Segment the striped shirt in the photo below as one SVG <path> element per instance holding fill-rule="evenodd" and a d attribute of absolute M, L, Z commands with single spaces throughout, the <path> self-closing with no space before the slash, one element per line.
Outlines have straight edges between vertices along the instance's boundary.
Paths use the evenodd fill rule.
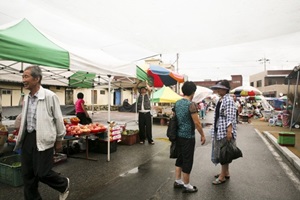
<path fill-rule="evenodd" d="M 221 99 L 220 100 L 220 108 L 215 110 L 215 125 L 214 123 L 215 130 L 211 133 L 213 139 L 215 136 L 215 131 L 217 136 L 217 140 L 221 140 L 227 136 L 227 128 L 231 123 L 232 125 L 232 129 L 233 137 L 235 140 L 237 135 L 236 126 L 236 107 L 234 102 L 232 98 L 229 94 L 227 94 Z"/>
<path fill-rule="evenodd" d="M 29 97 L 27 113 L 27 131 L 30 132 L 31 132 L 36 129 L 36 111 L 38 99 L 37 92 L 36 94 L 32 96 L 31 95 L 27 96 Z"/>

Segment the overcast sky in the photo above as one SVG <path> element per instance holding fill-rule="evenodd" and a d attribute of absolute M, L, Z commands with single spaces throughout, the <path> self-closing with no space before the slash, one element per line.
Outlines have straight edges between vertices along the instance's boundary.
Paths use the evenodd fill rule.
<path fill-rule="evenodd" d="M 0 26 L 19 19 L 26 18 L 41 31 L 70 49 L 97 63 L 103 62 L 105 54 L 109 55 L 128 63 L 136 64 L 141 59 L 153 55 L 161 54 L 164 63 L 171 63 L 176 66 L 176 53 L 179 53 L 178 67 L 179 73 L 187 75 L 190 80 L 199 81 L 206 79 L 230 79 L 232 75 L 243 75 L 243 84 L 249 85 L 249 75 L 264 71 L 264 63 L 257 61 L 264 58 L 269 60 L 266 64 L 267 70 L 284 69 L 292 69 L 300 63 L 300 0 L 294 0 L 194 0 L 110 0 L 63 0 L 1 0 L 0 5 Z M 130 74 L 135 74 L 134 64 L 127 68 L 114 66 L 113 69 L 120 70 Z"/>

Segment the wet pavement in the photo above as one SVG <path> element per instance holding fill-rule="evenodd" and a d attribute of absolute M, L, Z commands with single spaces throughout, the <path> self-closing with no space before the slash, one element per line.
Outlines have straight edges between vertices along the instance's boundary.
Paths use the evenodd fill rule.
<path fill-rule="evenodd" d="M 126 199 L 131 200 L 156 199 L 168 200 L 175 199 L 228 199 L 232 200 L 249 199 L 299 199 L 300 193 L 300 189 L 299 172 L 286 160 L 284 156 L 279 155 L 277 150 L 272 149 L 273 145 L 269 143 L 265 143 L 261 136 L 256 132 L 251 124 L 239 124 L 237 145 L 243 152 L 243 157 L 234 161 L 230 166 L 231 178 L 225 183 L 221 185 L 215 186 L 210 183 L 215 179 L 212 177 L 220 171 L 220 166 L 214 166 L 210 160 L 211 148 L 211 142 L 209 132 L 210 126 L 203 128 L 207 138 L 207 143 L 201 147 L 199 133 L 197 136 L 194 163 L 191 175 L 191 184 L 196 185 L 199 189 L 198 193 L 190 194 L 183 194 L 180 189 L 173 189 L 175 164 L 175 159 L 169 159 L 169 142 L 166 137 L 166 126 L 157 125 L 153 125 L 153 137 L 156 145 L 143 144 L 145 145 L 137 144 L 129 146 L 125 145 L 117 145 L 117 151 L 111 154 L 110 160 L 108 163 L 106 154 L 90 153 L 90 157 L 98 159 L 98 161 L 70 158 L 66 161 L 55 166 L 54 170 L 63 174 L 69 177 L 71 181 L 70 195 L 68 199 L 80 200 L 84 199 L 93 200 L 103 199 L 112 200 Z M 0 183 L 0 199 L 23 199 L 22 191 L 23 187 L 14 187 Z M 137 128 L 135 121 L 138 115 L 134 113 L 127 113 L 111 112 L 111 120 L 121 123 L 132 121 L 127 125 L 132 128 Z M 50 200 L 59 198 L 57 192 L 47 186 L 40 184 L 40 191 L 43 199 Z M 108 116 L 105 112 L 100 112 L 93 115 L 94 121 L 107 122 Z M 202 123 L 208 123 L 212 122 L 212 111 Z M 80 156 L 85 157 L 85 153 L 80 153 Z"/>

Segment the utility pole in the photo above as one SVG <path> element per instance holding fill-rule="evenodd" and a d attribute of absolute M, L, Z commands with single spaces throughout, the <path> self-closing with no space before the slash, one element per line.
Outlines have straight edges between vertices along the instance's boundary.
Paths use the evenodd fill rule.
<path fill-rule="evenodd" d="M 266 62 L 269 62 L 270 60 L 264 57 L 264 58 L 259 59 L 258 61 L 264 64 L 264 71 L 266 71 Z"/>
<path fill-rule="evenodd" d="M 176 64 L 176 71 L 178 74 L 179 62 L 178 64 L 179 60 L 179 53 L 177 53 L 176 56 L 177 56 L 176 61 L 177 61 Z M 179 93 L 179 83 L 177 82 L 176 88 L 176 92 Z"/>

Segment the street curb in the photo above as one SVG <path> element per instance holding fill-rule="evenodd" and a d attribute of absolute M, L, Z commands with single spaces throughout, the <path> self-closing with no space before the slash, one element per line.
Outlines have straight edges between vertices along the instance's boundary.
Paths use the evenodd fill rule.
<path fill-rule="evenodd" d="M 300 159 L 286 147 L 284 146 L 279 145 L 276 138 L 273 135 L 266 131 L 263 131 L 263 133 L 273 144 L 291 163 L 300 173 Z"/>

